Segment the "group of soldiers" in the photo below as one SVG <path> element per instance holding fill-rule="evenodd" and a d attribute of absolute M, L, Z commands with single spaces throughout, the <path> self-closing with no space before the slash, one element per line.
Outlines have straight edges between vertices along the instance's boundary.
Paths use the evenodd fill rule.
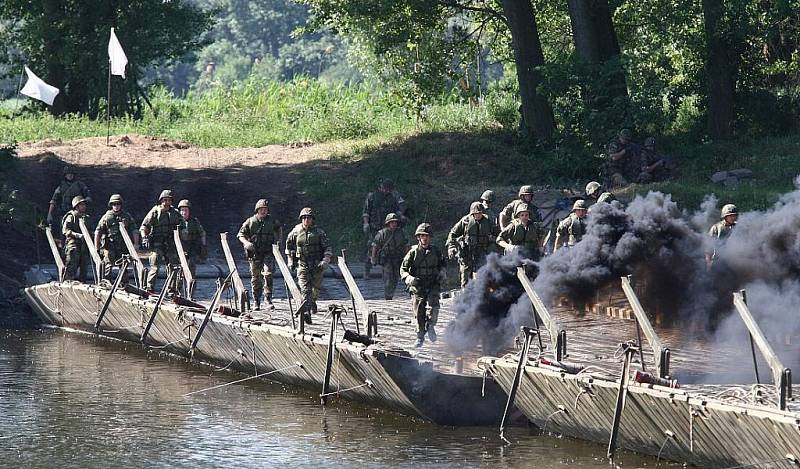
<path fill-rule="evenodd" d="M 630 182 L 647 183 L 663 180 L 667 178 L 674 165 L 671 159 L 658 153 L 656 149 L 656 141 L 654 137 L 645 138 L 643 145 L 633 141 L 633 132 L 629 129 L 622 129 L 606 146 L 607 161 L 603 164 L 601 171 L 605 178 L 606 183 L 614 187 L 624 186 Z"/>
<path fill-rule="evenodd" d="M 382 267 L 385 299 L 392 299 L 399 280 L 405 284 L 411 296 L 412 310 L 417 322 L 415 347 L 422 346 L 426 338 L 435 342 L 441 288 L 446 279 L 446 261 L 457 260 L 461 287 L 465 287 L 485 263 L 488 253 L 499 252 L 518 255 L 521 264 L 530 265 L 544 253 L 575 245 L 585 235 L 587 214 L 591 204 L 609 203 L 617 199 L 597 181 L 590 181 L 585 188 L 585 196 L 574 201 L 569 215 L 556 224 L 552 245 L 530 185 L 521 186 L 516 197 L 498 213 L 493 209 L 495 193 L 487 189 L 469 208 L 469 212 L 457 221 L 448 232 L 444 251 L 432 243 L 433 230 L 429 223 L 420 223 L 414 232 L 416 243 L 412 246 L 401 227 L 407 222 L 405 202 L 390 180 L 383 179 L 376 190 L 367 195 L 362 216 L 362 228 L 367 237 L 365 278 L 373 265 Z M 159 267 L 163 265 L 176 269 L 180 262 L 174 231 L 178 231 L 181 246 L 190 271 L 194 275 L 197 262 L 204 260 L 208 251 L 206 232 L 197 218 L 192 216 L 191 201 L 184 199 L 173 209 L 173 193 L 165 189 L 139 226 L 125 209 L 122 196 L 114 193 L 108 201 L 108 209 L 98 222 L 94 232 L 94 245 L 102 256 L 103 266 L 102 277 L 111 280 L 113 268 L 129 252 L 121 233 L 128 233 L 134 246 L 140 244 L 151 251 L 145 284 L 148 291 L 154 292 Z M 285 250 L 289 267 L 295 271 L 303 299 L 297 313 L 309 325 L 316 310 L 324 269 L 332 260 L 332 248 L 326 233 L 317 226 L 314 211 L 307 206 L 300 211 L 297 225 L 286 235 Z M 271 215 L 268 200 L 261 199 L 256 202 L 253 215 L 243 222 L 236 236 L 243 246 L 250 269 L 252 293 L 256 311 L 264 305 L 272 310 L 273 278 L 275 263 L 273 245 L 280 245 L 284 235 L 282 225 Z M 91 201 L 88 187 L 78 179 L 74 167 L 64 168 L 64 179 L 53 193 L 47 220 L 52 224 L 59 209 L 67 208 L 60 225 L 64 240 L 65 266 L 64 279 L 86 281 L 89 259 L 88 247 L 83 238 L 80 222 L 87 219 L 87 204 Z M 711 228 L 709 235 L 720 241 L 728 236 L 736 222 L 737 208 L 730 204 L 723 207 L 721 221 Z M 168 276 L 167 290 L 176 294 L 181 289 L 181 276 Z M 710 267 L 716 255 L 715 251 L 705 255 Z"/>

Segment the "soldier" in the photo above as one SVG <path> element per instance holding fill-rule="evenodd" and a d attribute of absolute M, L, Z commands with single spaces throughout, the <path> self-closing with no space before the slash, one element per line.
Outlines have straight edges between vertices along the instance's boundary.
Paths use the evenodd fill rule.
<path fill-rule="evenodd" d="M 533 203 L 533 188 L 529 185 L 525 185 L 520 187 L 518 194 L 519 199 L 510 202 L 501 212 L 499 216 L 500 230 L 504 229 L 510 225 L 513 219 L 518 205 L 523 204 L 527 205 L 529 209 L 529 213 L 532 221 L 537 222 L 541 222 L 541 215 L 538 208 Z"/>
<path fill-rule="evenodd" d="M 114 264 L 121 259 L 123 255 L 129 255 L 128 250 L 120 234 L 123 229 L 131 235 L 134 245 L 138 245 L 139 239 L 135 221 L 131 214 L 123 209 L 123 199 L 120 194 L 113 194 L 110 198 L 108 203 L 109 209 L 100 219 L 94 233 L 94 243 L 103 260 L 103 279 L 112 280 L 112 273 Z M 122 282 L 127 283 L 128 277 L 127 271 L 122 273 Z"/>
<path fill-rule="evenodd" d="M 500 232 L 496 239 L 497 244 L 504 249 L 507 254 L 512 253 L 519 253 L 522 257 L 533 260 L 538 260 L 540 257 L 540 248 L 543 229 L 540 223 L 531 220 L 529 204 L 518 204 L 515 210 L 515 220 Z"/>
<path fill-rule="evenodd" d="M 381 180 L 377 191 L 368 193 L 364 205 L 362 216 L 362 229 L 366 237 L 367 251 L 365 262 L 364 278 L 368 278 L 371 265 L 370 258 L 372 242 L 377 232 L 382 229 L 385 218 L 389 213 L 394 213 L 398 215 L 401 224 L 405 222 L 405 201 L 399 193 L 395 190 L 393 181 L 388 178 Z"/>
<path fill-rule="evenodd" d="M 269 309 L 275 309 L 272 303 L 273 283 L 273 274 L 275 270 L 275 260 L 272 250 L 272 244 L 280 244 L 283 234 L 281 226 L 269 212 L 269 202 L 265 199 L 260 199 L 255 203 L 254 215 L 244 221 L 238 233 L 237 237 L 244 247 L 247 259 L 250 266 L 252 291 L 255 302 L 255 309 L 259 310 L 261 306 L 262 290 L 266 290 L 265 295 L 266 303 Z"/>
<path fill-rule="evenodd" d="M 332 256 L 332 250 L 326 233 L 315 225 L 315 217 L 311 208 L 306 207 L 301 210 L 299 217 L 300 223 L 295 226 L 286 238 L 286 252 L 288 259 L 289 267 L 297 266 L 297 277 L 303 300 L 297 311 L 298 315 L 303 314 L 303 318 L 307 324 L 311 324 L 311 315 L 317 312 L 316 300 L 318 299 L 325 267 L 330 263 Z"/>
<path fill-rule="evenodd" d="M 399 227 L 400 218 L 396 213 L 391 213 L 386 216 L 385 223 L 385 227 L 377 233 L 372 243 L 371 260 L 372 264 L 377 265 L 381 265 L 383 270 L 384 292 L 384 296 L 386 300 L 392 300 L 399 279 L 400 269 L 400 265 L 404 256 L 409 249 L 409 245 L 407 237 Z"/>
<path fill-rule="evenodd" d="M 490 190 L 485 190 L 481 196 L 479 201 L 482 205 L 482 210 L 483 214 L 495 227 L 499 232 L 499 222 L 497 218 L 497 213 L 491 207 L 492 203 L 494 202 L 495 196 L 494 192 Z"/>
<path fill-rule="evenodd" d="M 709 230 L 708 234 L 712 239 L 712 250 L 705 253 L 706 265 L 710 269 L 718 257 L 718 249 L 724 244 L 725 240 L 729 237 L 737 222 L 738 216 L 738 211 L 736 206 L 732 204 L 727 204 L 722 207 L 720 216 L 721 220 L 712 226 Z"/>
<path fill-rule="evenodd" d="M 648 137 L 645 141 L 641 152 L 640 163 L 640 173 L 638 177 L 638 182 L 645 183 L 661 181 L 667 178 L 669 170 L 669 159 L 657 153 L 655 149 L 656 142 L 654 137 Z"/>
<path fill-rule="evenodd" d="M 587 213 L 586 201 L 582 200 L 576 200 L 573 205 L 571 214 L 559 223 L 556 234 L 553 252 L 555 253 L 559 247 L 566 246 L 571 247 L 581 240 L 586 230 L 584 219 Z"/>
<path fill-rule="evenodd" d="M 78 195 L 82 196 L 87 203 L 91 202 L 90 191 L 84 182 L 77 180 L 77 171 L 72 165 L 66 165 L 63 169 L 63 178 L 59 185 L 55 189 L 49 204 L 47 219 L 48 225 L 54 225 L 55 220 L 57 220 L 69 211 L 72 207 L 72 200 Z"/>
<path fill-rule="evenodd" d="M 86 282 L 90 261 L 88 247 L 84 241 L 80 228 L 79 221 L 87 217 L 87 203 L 85 198 L 80 195 L 76 195 L 72 200 L 72 209 L 65 214 L 62 219 L 62 232 L 65 239 L 65 255 L 66 259 L 65 266 L 64 280 L 74 280 L 77 278 L 81 282 Z"/>
<path fill-rule="evenodd" d="M 181 224 L 181 217 L 178 211 L 172 207 L 173 198 L 171 190 L 163 190 L 159 197 L 159 204 L 153 207 L 146 215 L 140 227 L 143 247 L 151 249 L 146 285 L 147 291 L 154 292 L 160 263 L 166 263 L 170 269 L 178 267 L 180 263 L 174 239 L 173 231 Z M 167 287 L 170 292 L 177 293 L 177 278 Z"/>
<path fill-rule="evenodd" d="M 595 181 L 592 181 L 587 184 L 585 188 L 585 192 L 588 198 L 595 200 L 595 203 L 609 203 L 618 199 L 610 192 L 604 191 L 600 183 Z"/>
<path fill-rule="evenodd" d="M 179 236 L 186 260 L 193 278 L 196 272 L 196 264 L 204 261 L 207 256 L 207 239 L 205 230 L 197 218 L 191 215 L 192 206 L 190 200 L 184 199 L 178 203 L 178 208 L 181 218 L 178 228 Z M 181 284 L 179 280 L 178 287 L 180 292 Z M 189 295 L 191 298 L 191 291 Z"/>
<path fill-rule="evenodd" d="M 416 228 L 415 235 L 419 243 L 411 248 L 402 261 L 400 272 L 400 277 L 408 287 L 412 297 L 412 310 L 417 320 L 417 337 L 415 347 L 423 346 L 426 331 L 431 342 L 436 342 L 435 326 L 438 320 L 439 304 L 439 297 L 441 285 L 446 278 L 445 261 L 439 248 L 431 244 L 432 229 L 428 223 L 422 223 Z M 426 310 L 430 305 L 430 313 Z"/>
<path fill-rule="evenodd" d="M 468 282 L 486 261 L 486 256 L 489 252 L 490 246 L 494 244 L 496 228 L 482 212 L 483 206 L 480 202 L 474 202 L 470 208 L 470 213 L 462 218 L 451 228 L 446 241 L 448 256 L 451 260 L 457 258 L 459 263 L 460 283 L 462 288 L 466 286 Z"/>
<path fill-rule="evenodd" d="M 604 166 L 604 172 L 614 186 L 621 186 L 626 185 L 629 181 L 634 179 L 639 173 L 638 165 L 640 157 L 641 149 L 639 145 L 632 142 L 632 133 L 630 129 L 621 129 L 616 137 L 607 144 L 606 149 L 608 160 Z"/>

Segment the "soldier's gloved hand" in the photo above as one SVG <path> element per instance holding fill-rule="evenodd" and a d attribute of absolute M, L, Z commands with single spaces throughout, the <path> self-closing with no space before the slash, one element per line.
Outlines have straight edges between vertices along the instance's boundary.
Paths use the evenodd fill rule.
<path fill-rule="evenodd" d="M 420 283 L 417 277 L 411 276 L 410 275 L 405 278 L 405 282 L 407 286 L 411 287 L 412 286 L 416 286 Z"/>
<path fill-rule="evenodd" d="M 378 265 L 378 261 L 376 257 L 371 257 L 370 260 L 371 265 L 376 266 Z"/>
<path fill-rule="evenodd" d="M 142 240 L 142 245 L 145 249 L 149 249 L 150 247 L 150 238 L 148 237 L 143 237 Z"/>
<path fill-rule="evenodd" d="M 83 235 L 80 233 L 73 232 L 72 235 L 73 238 L 78 240 L 83 239 Z"/>
<path fill-rule="evenodd" d="M 325 257 L 317 266 L 324 269 L 330 262 L 330 258 L 329 257 Z"/>
<path fill-rule="evenodd" d="M 287 265 L 291 270 L 294 266 L 295 262 L 294 263 L 294 258 L 293 256 L 289 256 L 288 258 L 287 256 Z"/>
<path fill-rule="evenodd" d="M 449 248 L 448 251 L 448 256 L 450 260 L 451 260 L 455 259 L 457 254 L 457 250 L 454 248 Z"/>
<path fill-rule="evenodd" d="M 254 245 L 252 242 L 245 240 L 243 243 L 244 249 L 248 251 L 252 251 L 254 249 Z"/>
<path fill-rule="evenodd" d="M 362 228 L 364 234 L 368 234 L 370 230 L 370 226 L 369 223 L 363 223 Z"/>

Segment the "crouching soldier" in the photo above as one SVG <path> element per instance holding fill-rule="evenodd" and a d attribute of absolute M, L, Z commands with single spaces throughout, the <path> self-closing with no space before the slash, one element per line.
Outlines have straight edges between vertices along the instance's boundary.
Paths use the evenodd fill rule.
<path fill-rule="evenodd" d="M 136 223 L 130 213 L 123 209 L 123 198 L 118 194 L 113 194 L 108 201 L 109 209 L 101 218 L 95 230 L 94 237 L 95 246 L 102 256 L 103 260 L 103 278 L 112 281 L 113 266 L 125 255 L 129 255 L 128 250 L 120 233 L 125 230 L 132 238 L 134 246 L 138 244 L 139 238 L 136 228 Z M 128 279 L 127 271 L 124 271 L 121 283 L 127 283 Z"/>
<path fill-rule="evenodd" d="M 409 247 L 407 237 L 399 227 L 400 217 L 395 213 L 389 213 L 385 219 L 385 228 L 381 229 L 376 235 L 373 240 L 370 257 L 372 265 L 381 265 L 383 270 L 384 294 L 386 300 L 392 300 L 400 274 L 400 266 L 403 258 Z"/>
<path fill-rule="evenodd" d="M 88 247 L 84 241 L 80 228 L 79 221 L 87 217 L 87 204 L 86 200 L 83 196 L 79 195 L 72 198 L 72 209 L 65 214 L 62 219 L 62 232 L 65 239 L 65 267 L 64 280 L 75 280 L 76 278 L 81 282 L 85 282 L 87 278 L 90 260 Z"/>
<path fill-rule="evenodd" d="M 172 206 L 173 201 L 172 190 L 163 190 L 159 197 L 159 204 L 154 206 L 146 215 L 140 227 L 143 247 L 152 250 L 149 259 L 149 266 L 146 283 L 146 289 L 153 294 L 158 275 L 159 265 L 166 263 L 169 268 L 176 268 L 180 266 L 180 260 L 178 255 L 173 232 L 181 224 L 181 217 L 178 211 Z M 178 293 L 177 278 L 173 278 L 171 284 L 167 286 L 168 292 Z"/>
<path fill-rule="evenodd" d="M 417 320 L 417 337 L 415 347 L 423 346 L 426 331 L 431 342 L 436 342 L 435 326 L 438 320 L 439 306 L 439 296 L 442 283 L 445 279 L 445 261 L 439 248 L 431 245 L 432 230 L 430 224 L 424 223 L 418 226 L 415 232 L 418 242 L 406 255 L 402 262 L 400 272 L 401 279 L 408 287 L 412 297 L 412 308 Z"/>
<path fill-rule="evenodd" d="M 460 287 L 465 287 L 475 274 L 486 262 L 486 256 L 489 252 L 490 245 L 494 244 L 495 229 L 492 223 L 483 213 L 483 205 L 479 202 L 473 202 L 470 208 L 470 212 L 454 225 L 450 231 L 446 242 L 449 259 L 458 259 L 460 276 Z"/>
<path fill-rule="evenodd" d="M 245 250 L 246 256 L 250 266 L 251 278 L 251 285 L 256 311 L 261 308 L 262 291 L 265 295 L 266 304 L 269 309 L 275 309 L 272 303 L 273 281 L 273 275 L 275 268 L 275 261 L 272 250 L 272 244 L 279 244 L 282 237 L 281 225 L 269 213 L 269 202 L 265 199 L 259 199 L 255 205 L 255 214 L 243 223 L 237 235 Z"/>
<path fill-rule="evenodd" d="M 298 315 L 302 314 L 306 324 L 312 324 L 311 315 L 317 312 L 316 302 L 319 296 L 324 270 L 331 260 L 332 256 L 332 249 L 326 233 L 315 225 L 315 217 L 311 208 L 306 207 L 301 210 L 299 217 L 300 223 L 295 226 L 286 238 L 286 252 L 290 269 L 296 264 L 297 270 L 297 279 L 303 300 L 297 311 Z"/>
<path fill-rule="evenodd" d="M 573 205 L 571 214 L 559 223 L 556 233 L 554 248 L 554 253 L 562 246 L 572 247 L 581 240 L 586 230 L 585 218 L 587 213 L 587 208 L 585 200 L 576 200 Z"/>

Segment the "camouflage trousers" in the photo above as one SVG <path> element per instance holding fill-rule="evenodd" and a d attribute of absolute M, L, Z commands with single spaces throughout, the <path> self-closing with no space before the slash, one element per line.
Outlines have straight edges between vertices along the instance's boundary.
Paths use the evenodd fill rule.
<path fill-rule="evenodd" d="M 480 254 L 473 259 L 463 260 L 459 260 L 460 287 L 464 288 L 478 270 L 486 264 L 486 254 Z"/>
<path fill-rule="evenodd" d="M 149 257 L 149 267 L 146 282 L 146 289 L 154 292 L 160 264 L 165 264 L 169 268 L 173 266 L 180 266 L 180 262 L 175 245 L 165 244 L 155 244 Z M 167 290 L 173 292 L 177 292 L 178 288 L 177 284 L 178 278 L 174 277 L 170 285 L 167 286 Z"/>
<path fill-rule="evenodd" d="M 80 244 L 76 243 L 68 243 L 65 249 L 65 265 L 64 280 L 78 280 L 81 282 L 86 282 L 90 265 L 90 255 L 87 246 L 81 240 Z"/>
<path fill-rule="evenodd" d="M 263 292 L 268 301 L 271 301 L 273 289 L 273 275 L 275 268 L 275 258 L 271 255 L 261 254 L 257 254 L 251 258 L 248 258 L 250 268 L 252 293 L 254 299 L 260 299 Z"/>
<path fill-rule="evenodd" d="M 302 302 L 298 309 L 298 314 L 308 311 L 315 315 L 317 308 L 316 302 L 319 296 L 321 285 L 323 278 L 323 268 L 316 266 L 310 266 L 306 263 L 300 262 L 297 268 L 297 279 L 300 292 L 303 298 Z"/>
<path fill-rule="evenodd" d="M 382 277 L 384 285 L 384 296 L 386 300 L 390 300 L 393 298 L 396 287 L 399 280 L 400 266 L 402 262 L 402 258 L 396 258 L 392 259 L 388 258 L 382 261 Z"/>
<path fill-rule="evenodd" d="M 368 233 L 365 234 L 366 240 L 365 239 L 366 250 L 364 258 L 365 259 L 364 268 L 364 278 L 368 278 L 372 266 L 371 259 L 372 246 L 373 242 L 378 230 L 371 227 Z"/>
<path fill-rule="evenodd" d="M 103 279 L 113 282 L 115 279 L 113 272 L 114 264 L 122 258 L 122 256 L 128 254 L 126 247 L 110 246 L 103 249 L 101 253 L 101 256 L 103 260 Z M 128 281 L 128 273 L 126 269 L 121 280 L 122 284 L 126 284 Z"/>
<path fill-rule="evenodd" d="M 440 291 L 439 285 L 435 285 L 425 288 L 412 288 L 411 294 L 412 302 L 412 311 L 416 318 L 417 322 L 417 338 L 423 338 L 428 326 L 434 326 L 437 324 L 440 305 L 439 301 Z"/>

